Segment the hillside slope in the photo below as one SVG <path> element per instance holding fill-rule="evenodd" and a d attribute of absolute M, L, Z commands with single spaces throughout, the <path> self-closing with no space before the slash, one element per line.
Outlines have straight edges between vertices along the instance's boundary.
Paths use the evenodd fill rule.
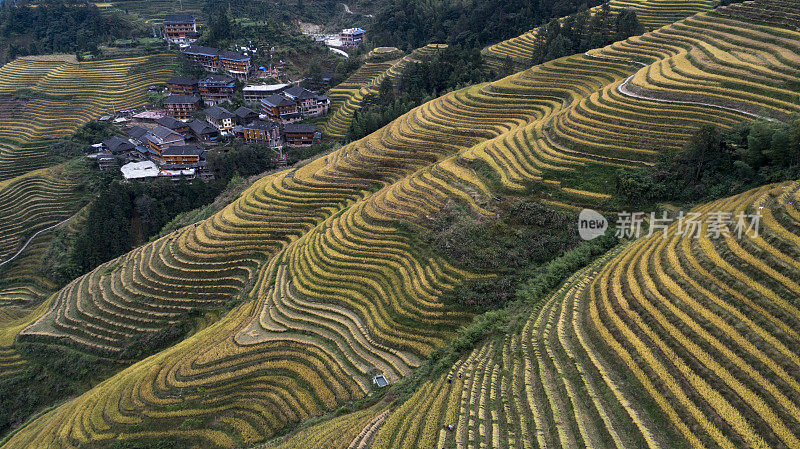
<path fill-rule="evenodd" d="M 340 84 L 329 90 L 328 94 L 331 99 L 331 113 L 324 125 L 324 131 L 326 135 L 340 139 L 346 137 L 355 112 L 362 107 L 367 96 L 377 94 L 380 84 L 386 79 L 396 80 L 410 64 L 416 63 L 429 58 L 439 49 L 447 47 L 443 44 L 430 44 L 426 46 L 416 49 L 409 54 L 395 60 L 379 62 L 370 61 L 368 56 L 364 64 L 354 73 Z"/>
<path fill-rule="evenodd" d="M 140 106 L 146 103 L 147 86 L 164 83 L 171 75 L 174 65 L 174 55 L 155 55 L 143 57 L 77 63 L 49 58 L 33 59 L 19 58 L 0 67 L 0 172 L 0 180 L 8 179 L 51 164 L 47 150 L 47 140 L 71 135 L 83 124 L 115 110 L 122 110 Z"/>
<path fill-rule="evenodd" d="M 728 236 L 720 235 L 706 223 L 696 232 L 681 232 L 676 221 L 663 236 L 660 231 L 613 251 L 574 275 L 538 309 L 533 312 L 518 332 L 480 346 L 441 376 L 423 385 L 413 397 L 393 411 L 382 413 L 383 423 L 376 432 L 370 423 L 346 416 L 336 418 L 341 436 L 371 432 L 370 448 L 486 447 L 796 447 L 798 443 L 800 336 L 797 331 L 800 263 L 799 182 L 768 186 L 693 209 L 705 218 L 713 213 L 732 214 Z M 306 430 L 289 440 L 296 447 L 352 448 L 356 437 L 342 444 L 332 439 L 329 446 L 316 444 L 327 436 L 325 424 Z M 737 229 L 739 213 L 744 214 L 741 236 Z"/>
<path fill-rule="evenodd" d="M 709 11 L 720 3 L 712 0 L 682 1 L 644 0 L 609 0 L 608 4 L 612 17 L 628 7 L 636 11 L 640 23 L 648 30 L 653 30 L 677 21 L 696 13 Z M 538 33 L 538 28 L 521 35 L 486 47 L 483 52 L 488 64 L 496 68 L 500 68 L 508 57 L 518 65 L 528 66 L 536 45 Z M 590 9 L 591 14 L 598 12 L 601 6 Z"/>
<path fill-rule="evenodd" d="M 408 373 L 435 349 L 445 344 L 471 316 L 441 304 L 442 294 L 477 274 L 464 272 L 410 245 L 407 230 L 454 199 L 469 205 L 477 213 L 489 214 L 492 191 L 470 167 L 481 161 L 492 168 L 505 188 L 520 191 L 529 188 L 546 202 L 602 206 L 613 185 L 592 180 L 586 173 L 606 173 L 615 167 L 651 164 L 658 151 L 680 147 L 704 123 L 730 126 L 757 113 L 780 118 L 800 109 L 787 86 L 800 78 L 800 35 L 785 22 L 788 15 L 756 16 L 757 8 L 794 4 L 790 1 L 763 0 L 691 17 L 676 24 L 597 51 L 553 61 L 496 82 L 458 90 L 419 107 L 379 131 L 307 165 L 264 177 L 224 210 L 196 226 L 187 227 L 94 270 L 56 294 L 48 311 L 19 334 L 19 341 L 68 346 L 107 357 L 124 357 L 132 341 L 166 328 L 189 313 L 241 298 L 242 303 L 218 322 L 173 347 L 138 362 L 79 397 L 35 420 L 12 437 L 6 447 L 74 447 L 117 440 L 185 437 L 204 446 L 230 447 L 257 442 L 294 423 L 370 392 L 370 376 L 381 370 L 393 381 Z M 743 73 L 762 80 L 757 90 Z M 528 442 L 537 426 L 527 425 Z M 627 431 L 636 442 L 636 429 Z"/>
<path fill-rule="evenodd" d="M 36 170 L 15 178 L 0 182 L 0 276 L 3 280 L 3 284 L 0 288 L 0 308 L 11 305 L 22 306 L 34 303 L 48 293 L 46 279 L 29 279 L 38 273 L 37 267 L 29 266 L 24 259 L 34 260 L 37 252 L 41 255 L 47 240 L 44 232 L 70 218 L 86 202 L 85 195 L 78 191 L 79 181 L 62 166 Z"/>

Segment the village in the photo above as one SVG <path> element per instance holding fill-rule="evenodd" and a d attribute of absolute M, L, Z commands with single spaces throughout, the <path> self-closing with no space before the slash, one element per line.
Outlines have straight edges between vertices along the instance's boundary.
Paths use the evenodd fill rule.
<path fill-rule="evenodd" d="M 301 86 L 300 80 L 290 81 L 280 71 L 281 64 L 255 67 L 248 51 L 238 52 L 196 45 L 199 35 L 196 18 L 188 14 L 172 14 L 164 17 L 163 34 L 169 45 L 178 45 L 184 58 L 204 70 L 204 77 L 176 76 L 168 80 L 165 86 L 153 86 L 151 90 L 164 93 L 163 108 L 117 111 L 114 116 L 102 116 L 99 121 L 113 123 L 124 128 L 125 136 L 113 136 L 94 146 L 97 151 L 88 157 L 95 160 L 102 171 L 119 168 L 125 180 L 166 177 L 173 179 L 209 178 L 213 175 L 206 170 L 206 154 L 222 142 L 237 140 L 262 145 L 266 151 L 272 151 L 277 165 L 286 165 L 287 153 L 294 148 L 309 147 L 321 141 L 322 133 L 316 124 L 305 123 L 329 114 L 331 102 L 328 96 Z M 364 41 L 365 33 L 362 28 L 349 28 L 340 32 L 338 44 L 342 47 L 356 47 Z M 232 97 L 239 93 L 245 103 L 232 111 Z M 322 75 L 322 89 L 330 84 L 332 74 Z M 281 83 L 251 82 L 263 78 L 285 80 Z"/>

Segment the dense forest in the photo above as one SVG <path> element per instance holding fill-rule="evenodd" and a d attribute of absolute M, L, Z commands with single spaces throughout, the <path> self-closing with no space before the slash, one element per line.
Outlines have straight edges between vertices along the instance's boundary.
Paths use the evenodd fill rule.
<path fill-rule="evenodd" d="M 374 19 L 369 38 L 376 45 L 394 46 L 408 51 L 429 43 L 445 43 L 477 48 L 515 36 L 543 24 L 552 18 L 565 16 L 601 4 L 600 0 L 509 0 L 500 2 L 484 1 L 430 0 L 425 1 L 403 0 L 395 0 L 379 10 Z"/>
<path fill-rule="evenodd" d="M 736 194 L 764 184 L 800 178 L 800 117 L 795 117 L 787 123 L 758 120 L 744 123 L 727 132 L 711 125 L 703 127 L 682 151 L 674 153 L 663 153 L 654 167 L 640 170 L 624 170 L 618 173 L 617 180 L 618 195 L 628 204 L 645 205 L 669 201 L 683 203 L 703 202 Z"/>
<path fill-rule="evenodd" d="M 569 16 L 562 21 L 554 19 L 541 29 L 537 36 L 537 41 L 529 64 L 534 65 L 573 54 L 582 53 L 594 48 L 599 48 L 614 42 L 644 33 L 645 29 L 639 21 L 635 10 L 628 8 L 615 15 L 611 14 L 608 4 L 604 4 L 598 13 L 593 15 L 586 10 Z"/>
<path fill-rule="evenodd" d="M 23 2 L 5 2 L 0 3 L 0 62 L 8 62 L 18 56 L 36 54 L 89 52 L 98 53 L 98 45 L 119 38 L 130 38 L 134 32 L 134 28 L 130 23 L 115 15 L 102 14 L 96 6 L 87 2 L 74 2 L 69 4 L 54 1 L 37 2 L 36 6 L 30 6 Z"/>
<path fill-rule="evenodd" d="M 575 212 L 556 209 L 535 199 L 512 197 L 497 197 L 495 205 L 496 218 L 476 217 L 460 204 L 451 203 L 432 217 L 419 235 L 414 236 L 422 246 L 445 258 L 455 265 L 474 272 L 496 274 L 493 278 L 476 280 L 462 284 L 444 296 L 442 300 L 481 311 L 500 308 L 516 298 L 515 291 L 543 265 L 557 255 L 575 248 L 580 240 L 575 234 L 571 226 L 577 218 Z"/>

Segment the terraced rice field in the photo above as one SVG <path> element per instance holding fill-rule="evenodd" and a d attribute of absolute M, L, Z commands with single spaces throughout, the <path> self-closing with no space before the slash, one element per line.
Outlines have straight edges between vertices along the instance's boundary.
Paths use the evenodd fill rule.
<path fill-rule="evenodd" d="M 87 122 L 114 111 L 137 107 L 146 103 L 147 86 L 162 83 L 172 75 L 174 63 L 172 55 L 157 55 L 153 56 L 78 63 L 60 60 L 45 60 L 19 59 L 0 67 L 0 180 L 9 179 L 50 164 L 46 148 L 48 140 L 73 134 L 78 128 Z"/>
<path fill-rule="evenodd" d="M 429 44 L 412 52 L 404 57 L 384 62 L 371 62 L 368 54 L 366 62 L 351 76 L 328 92 L 331 102 L 331 114 L 324 126 L 325 135 L 336 138 L 342 138 L 346 136 L 356 110 L 362 108 L 366 97 L 372 94 L 377 94 L 380 85 L 386 78 L 395 79 L 401 76 L 405 67 L 409 64 L 418 62 L 431 57 L 438 49 L 445 48 L 445 44 Z M 398 57 L 403 55 L 399 50 L 395 52 L 380 52 L 390 54 L 399 53 Z"/>
<path fill-rule="evenodd" d="M 203 447 L 235 447 L 261 442 L 289 426 L 371 392 L 371 376 L 382 371 L 392 383 L 405 376 L 435 349 L 444 345 L 471 316 L 441 303 L 441 294 L 475 277 L 409 244 L 405 229 L 456 200 L 483 214 L 494 193 L 465 162 L 482 160 L 495 171 L 506 188 L 541 190 L 546 201 L 571 205 L 602 205 L 608 191 L 584 190 L 566 180 L 583 169 L 651 164 L 658 151 L 682 145 L 703 123 L 731 125 L 746 118 L 754 106 L 777 118 L 798 110 L 780 83 L 765 83 L 759 91 L 743 89 L 742 70 L 770 79 L 798 81 L 800 35 L 776 16 L 768 25 L 752 20 L 748 4 L 700 15 L 618 45 L 541 65 L 496 82 L 461 89 L 420 106 L 375 133 L 312 162 L 262 178 L 233 203 L 209 219 L 165 236 L 83 276 L 53 296 L 49 308 L 19 333 L 20 340 L 65 345 L 89 353 L 115 357 L 140 336 L 162 329 L 191 312 L 241 300 L 229 314 L 173 347 L 138 362 L 79 397 L 38 418 L 12 437 L 6 447 L 69 447 L 170 436 L 188 438 Z M 712 206 L 732 209 L 764 207 L 775 217 L 761 240 L 689 244 L 673 239 L 679 259 L 691 253 L 698 261 L 672 262 L 660 239 L 638 241 L 575 277 L 515 335 L 500 343 L 487 343 L 453 368 L 450 384 L 443 376 L 387 416 L 376 410 L 349 417 L 357 431 L 302 437 L 332 446 L 365 447 L 474 447 L 593 446 L 752 445 L 795 446 L 796 369 L 795 304 L 785 299 L 796 294 L 798 212 L 784 200 L 798 196 L 798 185 L 759 190 Z M 696 79 L 697 97 L 680 92 L 686 78 Z M 708 271 L 714 285 L 691 282 L 701 269 Z M 687 314 L 688 300 L 700 304 L 699 313 Z M 454 432 L 440 430 L 443 422 L 455 425 Z"/>
<path fill-rule="evenodd" d="M 699 239 L 692 233 L 681 234 L 675 222 L 663 237 L 660 232 L 612 251 L 592 265 L 576 273 L 536 311 L 518 332 L 481 346 L 451 368 L 450 372 L 423 385 L 414 396 L 388 414 L 369 448 L 490 447 L 796 447 L 798 443 L 797 409 L 800 404 L 797 369 L 800 343 L 797 327 L 800 312 L 797 308 L 800 234 L 796 204 L 800 197 L 800 181 L 768 186 L 696 208 L 698 213 L 762 214 L 758 235 L 746 231 L 740 240 L 732 223 L 729 236 L 716 239 L 706 224 L 702 226 Z M 753 218 L 745 218 L 746 228 L 753 224 Z M 305 430 L 306 442 L 314 430 Z"/>
<path fill-rule="evenodd" d="M 47 169 L 40 169 L 10 180 L 0 182 L 0 263 L 10 259 L 23 245 L 28 238 L 38 231 L 51 226 L 69 217 L 80 207 L 76 207 L 81 203 L 80 195 L 76 192 L 77 180 L 72 179 L 66 174 L 63 166 Z"/>
<path fill-rule="evenodd" d="M 58 166 L 47 169 L 40 169 L 12 179 L 0 182 L 0 264 L 0 276 L 4 281 L 0 289 L 0 308 L 11 305 L 22 306 L 40 301 L 54 289 L 52 283 L 39 275 L 43 254 L 49 243 L 49 237 L 45 232 L 73 216 L 88 201 L 78 189 L 79 181 L 62 166 Z"/>
<path fill-rule="evenodd" d="M 174 14 L 178 12 L 192 14 L 196 17 L 201 16 L 202 6 L 202 2 L 195 0 L 183 0 L 177 5 L 174 2 L 166 0 L 114 0 L 112 1 L 99 1 L 94 3 L 101 11 L 108 12 L 115 12 L 133 16 L 143 20 L 150 24 L 159 25 L 163 22 L 163 17 L 168 14 Z M 180 6 L 180 12 L 176 6 Z"/>
<path fill-rule="evenodd" d="M 718 5 L 717 1 L 709 0 L 610 0 L 608 4 L 610 8 L 612 22 L 616 13 L 625 8 L 633 8 L 637 13 L 640 23 L 648 30 L 653 30 L 680 20 L 696 13 L 709 11 Z M 530 60 L 537 43 L 538 28 L 521 35 L 498 43 L 485 48 L 483 53 L 488 65 L 496 69 L 500 69 L 507 58 L 511 58 L 517 67 L 530 67 Z M 589 10 L 593 14 L 600 10 L 599 6 Z"/>

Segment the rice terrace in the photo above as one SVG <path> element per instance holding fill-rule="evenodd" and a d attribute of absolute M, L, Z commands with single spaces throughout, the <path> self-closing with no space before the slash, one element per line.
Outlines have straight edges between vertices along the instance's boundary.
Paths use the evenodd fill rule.
<path fill-rule="evenodd" d="M 800 0 L 425 1 L 236 0 L 72 2 L 21 0 L 0 5 L 0 448 L 340 448 L 800 448 Z"/>

